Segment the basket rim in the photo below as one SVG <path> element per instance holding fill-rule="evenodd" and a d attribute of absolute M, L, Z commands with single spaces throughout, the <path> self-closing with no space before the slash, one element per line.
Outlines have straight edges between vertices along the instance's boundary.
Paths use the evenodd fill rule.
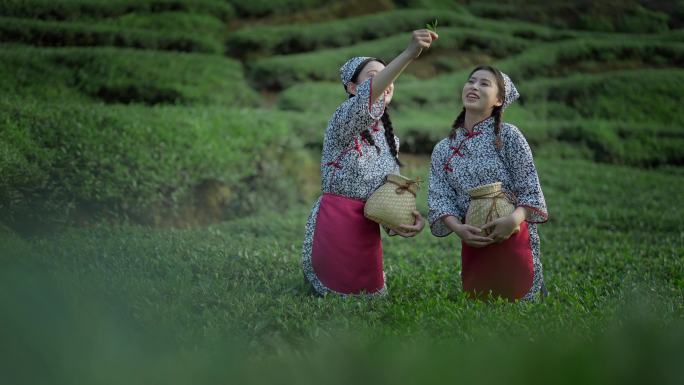
<path fill-rule="evenodd" d="M 502 190 L 502 182 L 498 181 L 499 182 L 495 182 L 479 186 L 468 190 L 468 194 L 472 197 L 477 197 L 491 194 Z"/>

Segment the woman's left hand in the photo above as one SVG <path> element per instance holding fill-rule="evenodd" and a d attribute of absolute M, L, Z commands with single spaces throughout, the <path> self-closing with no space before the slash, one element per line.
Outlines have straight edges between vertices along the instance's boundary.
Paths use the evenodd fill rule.
<path fill-rule="evenodd" d="M 491 230 L 489 237 L 493 239 L 495 243 L 497 243 L 508 239 L 519 227 L 519 223 L 514 215 L 510 215 L 498 218 L 486 224 L 482 227 L 482 231 Z"/>
<path fill-rule="evenodd" d="M 415 221 L 413 225 L 402 224 L 399 229 L 395 229 L 395 232 L 399 235 L 403 237 L 412 237 L 416 235 L 421 232 L 424 227 L 425 223 L 424 219 L 419 211 L 415 210 L 412 212 L 415 218 Z"/>

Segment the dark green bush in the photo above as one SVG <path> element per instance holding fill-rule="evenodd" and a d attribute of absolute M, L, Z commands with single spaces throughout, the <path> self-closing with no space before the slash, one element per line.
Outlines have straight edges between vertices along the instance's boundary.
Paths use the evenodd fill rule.
<path fill-rule="evenodd" d="M 572 36 L 571 32 L 558 33 L 546 28 L 523 22 L 500 23 L 476 17 L 463 12 L 416 10 L 396 10 L 369 15 L 320 23 L 244 28 L 238 30 L 229 36 L 227 43 L 231 55 L 246 58 L 251 58 L 268 55 L 304 52 L 327 48 L 342 47 L 373 39 L 381 38 L 425 27 L 426 23 L 438 19 L 438 33 L 444 27 L 478 28 L 484 31 L 495 32 L 509 36 L 522 37 L 528 39 L 544 41 L 556 40 Z"/>
<path fill-rule="evenodd" d="M 545 79 L 521 84 L 521 89 L 528 102 L 546 101 L 562 105 L 572 110 L 579 117 L 586 119 L 603 119 L 627 122 L 645 122 L 684 127 L 684 116 L 681 112 L 681 102 L 684 98 L 684 71 L 677 69 L 644 69 L 640 70 L 612 72 L 597 74 L 580 74 L 558 79 Z M 549 118 L 553 118 L 554 108 L 548 112 Z"/>
<path fill-rule="evenodd" d="M 110 46 L 125 47 L 155 50 L 164 50 L 213 53 L 221 53 L 223 48 L 219 40 L 182 32 L 160 32 L 141 29 L 122 28 L 114 26 L 75 22 L 59 22 L 21 19 L 0 17 L 0 40 L 10 42 L 29 44 L 39 46 Z"/>
<path fill-rule="evenodd" d="M 305 167 L 298 142 L 285 120 L 276 115 L 256 110 L 233 110 L 217 107 L 172 107 L 114 106 L 2 100 L 0 117 L 0 213 L 5 223 L 47 222 L 54 220 L 125 218 L 146 223 L 162 222 L 181 215 L 180 211 L 188 206 L 210 205 L 212 219 L 224 219 L 279 205 L 284 206 L 294 201 L 301 192 L 300 174 Z M 264 201 L 264 194 L 278 195 L 277 201 Z"/>
<path fill-rule="evenodd" d="M 633 33 L 643 33 L 664 31 L 668 29 L 669 15 L 664 11 L 657 10 L 662 6 L 655 2 L 647 2 L 636 0 L 623 1 L 605 0 L 570 2 L 558 0 L 505 0 L 494 3 L 487 1 L 477 0 L 468 2 L 467 9 L 479 16 L 501 19 L 518 19 L 560 28 L 579 29 L 594 31 L 615 31 Z M 643 4 L 651 8 L 645 8 Z"/>
<path fill-rule="evenodd" d="M 217 40 L 222 40 L 226 26 L 221 20 L 211 15 L 199 13 L 193 13 L 174 11 L 164 11 L 166 12 L 148 13 L 130 13 L 112 18 L 100 19 L 93 19 L 92 23 L 115 26 L 121 29 L 125 28 L 142 29 L 166 33 L 173 32 L 181 32 L 199 37 L 210 38 Z"/>
<path fill-rule="evenodd" d="M 120 16 L 132 12 L 152 12 L 179 11 L 203 13 L 213 15 L 223 20 L 228 20 L 234 18 L 234 10 L 230 5 L 220 0 L 61 0 L 57 1 L 49 0 L 3 0 L 0 4 L 0 15 L 18 17 L 48 20 L 76 20 L 86 18 L 104 18 Z"/>
<path fill-rule="evenodd" d="M 297 82 L 315 80 L 329 80 L 334 81 L 338 79 L 338 68 L 351 56 L 374 56 L 390 61 L 404 49 L 410 40 L 408 33 L 342 48 L 324 50 L 308 53 L 278 56 L 257 60 L 250 66 L 248 71 L 253 82 L 262 88 L 280 89 L 289 87 Z M 485 53 L 497 58 L 501 58 L 518 53 L 528 47 L 530 43 L 523 39 L 473 29 L 457 28 L 442 28 L 440 32 L 440 39 L 424 56 L 456 50 L 460 51 Z"/>
<path fill-rule="evenodd" d="M 252 0 L 248 1 L 238 0 L 227 0 L 228 3 L 233 6 L 237 14 L 242 17 L 262 17 L 272 15 L 277 15 L 290 13 L 313 8 L 333 3 L 333 0 Z"/>
<path fill-rule="evenodd" d="M 633 37 L 617 35 L 613 37 L 584 38 L 533 47 L 522 54 L 508 59 L 499 63 L 500 67 L 506 71 L 514 78 L 518 79 L 545 76 L 564 76 L 578 72 L 583 73 L 602 72 L 620 69 L 650 68 L 657 67 L 684 67 L 684 45 L 678 43 L 647 37 Z"/>
<path fill-rule="evenodd" d="M 79 94 L 98 100 L 113 103 L 144 103 L 149 104 L 172 103 L 198 103 L 221 104 L 227 106 L 254 106 L 257 102 L 257 95 L 244 81 L 240 64 L 233 60 L 214 55 L 194 54 L 108 48 L 79 48 L 41 49 L 29 47 L 13 46 L 0 50 L 0 77 L 8 95 L 17 95 L 42 99 L 50 99 L 64 95 L 72 98 Z"/>

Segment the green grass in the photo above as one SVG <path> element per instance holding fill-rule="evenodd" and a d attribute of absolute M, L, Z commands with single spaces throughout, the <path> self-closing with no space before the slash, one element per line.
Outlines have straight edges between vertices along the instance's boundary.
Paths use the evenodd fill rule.
<path fill-rule="evenodd" d="M 637 1 L 619 1 L 604 0 L 572 4 L 560 1 L 536 0 L 532 1 L 510 0 L 500 2 L 496 4 L 480 0 L 468 2 L 467 9 L 477 15 L 500 19 L 519 19 L 560 28 L 582 29 L 591 31 L 650 32 L 657 32 L 667 30 L 669 21 L 681 22 L 681 15 L 667 15 L 672 13 L 673 5 L 664 3 Z"/>
<path fill-rule="evenodd" d="M 238 16 L 245 17 L 262 17 L 287 13 L 293 13 L 306 10 L 313 9 L 332 3 L 332 0 L 253 0 L 249 1 L 233 0 L 227 0 L 225 1 L 234 7 Z"/>
<path fill-rule="evenodd" d="M 30 44 L 36 46 L 58 47 L 65 46 L 105 46 L 126 47 L 151 50 L 164 50 L 190 52 L 222 53 L 223 49 L 221 41 L 197 34 L 173 31 L 155 31 L 131 28 L 125 28 L 92 22 L 58 22 L 0 17 L 0 40 L 8 42 Z"/>
<path fill-rule="evenodd" d="M 341 48 L 320 50 L 316 52 L 277 56 L 257 60 L 250 64 L 248 68 L 249 76 L 256 85 L 261 88 L 282 89 L 303 81 L 315 81 L 324 80 L 333 81 L 338 79 L 338 70 L 347 58 L 354 56 L 374 56 L 389 62 L 396 56 L 404 50 L 410 41 L 410 34 L 407 33 Z M 500 58 L 519 53 L 529 46 L 529 42 L 521 38 L 503 36 L 496 33 L 464 28 L 452 28 L 440 28 L 440 38 L 424 56 L 455 50 L 488 54 L 495 58 Z"/>
<path fill-rule="evenodd" d="M 615 71 L 597 74 L 579 74 L 557 79 L 541 79 L 522 84 L 520 88 L 526 97 L 526 102 L 533 104 L 538 101 L 545 101 L 560 106 L 557 111 L 548 111 L 548 119 L 556 116 L 569 118 L 576 117 L 612 120 L 630 122 L 647 122 L 657 125 L 669 125 L 682 127 L 684 123 L 684 114 L 679 113 L 679 101 L 684 94 L 680 86 L 684 81 L 684 72 L 680 69 L 644 69 L 628 71 Z"/>
<path fill-rule="evenodd" d="M 110 218 L 157 224 L 191 224 L 236 217 L 263 209 L 290 205 L 307 189 L 299 174 L 308 164 L 298 140 L 293 137 L 291 128 L 278 115 L 256 110 L 232 110 L 220 107 L 178 107 L 110 106 L 102 105 L 4 101 L 1 106 L 3 119 L 0 125 L 1 206 L 3 220 L 21 227 L 34 222 L 52 223 L 65 220 L 90 222 Z M 264 202 L 264 194 L 278 194 L 277 202 Z"/>
<path fill-rule="evenodd" d="M 58 1 L 44 0 L 5 0 L 0 5 L 0 15 L 7 16 L 47 20 L 73 20 L 87 18 L 105 18 L 119 16 L 134 12 L 149 12 L 180 11 L 201 13 L 214 15 L 224 20 L 228 20 L 234 17 L 234 9 L 228 4 L 220 0 L 62 0 Z"/>
<path fill-rule="evenodd" d="M 82 324 L 84 312 L 110 305 L 115 312 L 96 312 L 81 329 L 68 323 L 54 323 L 58 336 L 84 330 L 88 336 L 100 324 L 103 341 L 120 340 L 119 349 L 134 351 L 144 373 L 157 373 L 157 354 L 141 354 L 163 347 L 171 362 L 192 368 L 195 354 L 228 354 L 234 351 L 290 364 L 302 370 L 317 352 L 326 356 L 354 350 L 363 357 L 389 356 L 383 365 L 397 365 L 410 354 L 402 346 L 415 349 L 431 359 L 415 361 L 416 370 L 432 368 L 440 343 L 453 358 L 510 350 L 511 356 L 542 351 L 553 351 L 532 366 L 521 365 L 526 359 L 496 365 L 502 370 L 530 371 L 540 361 L 558 362 L 566 353 L 575 359 L 615 344 L 626 347 L 622 353 L 637 358 L 644 349 L 650 354 L 682 354 L 681 345 L 666 342 L 682 334 L 684 275 L 683 240 L 679 225 L 683 207 L 670 204 L 683 198 L 681 177 L 661 172 L 538 157 L 536 161 L 552 219 L 541 227 L 543 264 L 551 295 L 544 303 L 525 305 L 498 303 L 487 304 L 468 300 L 460 290 L 458 248 L 454 238 L 434 238 L 426 230 L 415 239 L 388 238 L 383 242 L 390 297 L 377 301 L 312 297 L 306 294 L 298 261 L 308 206 L 222 223 L 207 228 L 187 230 L 157 230 L 134 226 L 66 229 L 60 233 L 30 239 L 30 244 L 15 239 L 3 260 L 5 269 L 20 265 L 42 274 L 36 285 L 23 286 L 14 280 L 3 279 L 3 294 L 21 292 L 25 302 L 11 301 L 3 317 L 34 315 L 32 323 L 9 323 L 12 331 L 29 336 L 43 326 L 43 314 L 65 315 Z M 46 350 L 66 353 L 72 360 L 84 354 L 77 348 L 90 345 L 79 338 L 73 350 L 58 337 L 47 337 Z M 639 361 L 640 365 L 654 365 L 652 376 L 682 375 L 673 361 Z M 56 304 L 41 310 L 40 288 L 58 284 L 60 289 L 48 291 Z M 426 176 L 425 160 L 413 160 L 406 174 Z M 338 368 L 358 361 L 344 356 L 322 367 Z M 175 356 L 175 345 L 188 347 L 196 353 Z M 590 370 L 593 366 L 580 359 L 577 369 Z M 622 362 L 612 355 L 619 351 L 611 348 L 604 358 Z M 221 371 L 222 364 L 212 363 L 204 370 Z M 425 209 L 425 191 L 419 197 L 421 211 Z M 78 307 L 58 305 L 74 301 L 85 304 Z M 552 350 L 553 342 L 565 344 L 563 349 Z M 581 372 L 600 383 L 593 372 Z M 481 372 L 473 380 L 486 378 Z M 392 349 L 391 340 L 400 342 Z"/>
<path fill-rule="evenodd" d="M 421 28 L 438 17 L 440 27 L 474 28 L 515 37 L 544 41 L 557 40 L 574 36 L 569 32 L 558 32 L 536 25 L 522 22 L 500 23 L 473 16 L 465 12 L 417 10 L 404 9 L 378 13 L 363 16 L 317 23 L 270 26 L 244 27 L 229 36 L 227 43 L 229 54 L 243 58 L 296 53 L 347 46 L 365 41 L 387 37 Z"/>
<path fill-rule="evenodd" d="M 109 48 L 59 48 L 43 49 L 21 46 L 7 46 L 0 50 L 0 76 L 8 95 L 50 100 L 58 94 L 81 94 L 93 99 L 110 103 L 181 104 L 219 104 L 227 106 L 255 106 L 258 101 L 256 94 L 245 82 L 240 64 L 233 60 L 214 55 L 192 54 Z"/>
<path fill-rule="evenodd" d="M 115 26 L 119 28 L 132 28 L 158 31 L 167 33 L 170 32 L 182 32 L 192 34 L 198 37 L 211 37 L 219 40 L 223 39 L 225 27 L 224 23 L 218 18 L 214 16 L 200 13 L 193 13 L 178 11 L 165 11 L 167 12 L 143 13 L 130 13 L 112 18 L 100 19 L 96 19 L 91 21 L 98 24 Z"/>

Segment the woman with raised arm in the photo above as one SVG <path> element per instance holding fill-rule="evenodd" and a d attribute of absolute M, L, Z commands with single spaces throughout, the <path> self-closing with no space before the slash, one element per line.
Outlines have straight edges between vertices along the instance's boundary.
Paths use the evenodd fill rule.
<path fill-rule="evenodd" d="M 379 225 L 364 216 L 364 202 L 384 181 L 387 174 L 398 173 L 401 164 L 398 157 L 399 141 L 394 132 L 390 118 L 385 108 L 391 102 L 394 90 L 394 82 L 404 69 L 438 38 L 436 33 L 426 30 L 413 31 L 408 47 L 387 65 L 380 59 L 369 57 L 352 57 L 340 69 L 341 80 L 348 97 L 336 110 L 329 121 L 325 133 L 322 153 L 321 168 L 322 195 L 315 203 L 307 222 L 302 254 L 302 267 L 306 279 L 318 294 L 323 295 L 330 293 L 345 295 L 363 294 L 373 296 L 386 294 L 386 288 L 383 270 L 382 247 Z M 422 230 L 425 222 L 419 212 L 414 211 L 415 220 L 414 224 L 406 224 L 396 231 L 386 229 L 390 235 L 412 237 Z"/>

